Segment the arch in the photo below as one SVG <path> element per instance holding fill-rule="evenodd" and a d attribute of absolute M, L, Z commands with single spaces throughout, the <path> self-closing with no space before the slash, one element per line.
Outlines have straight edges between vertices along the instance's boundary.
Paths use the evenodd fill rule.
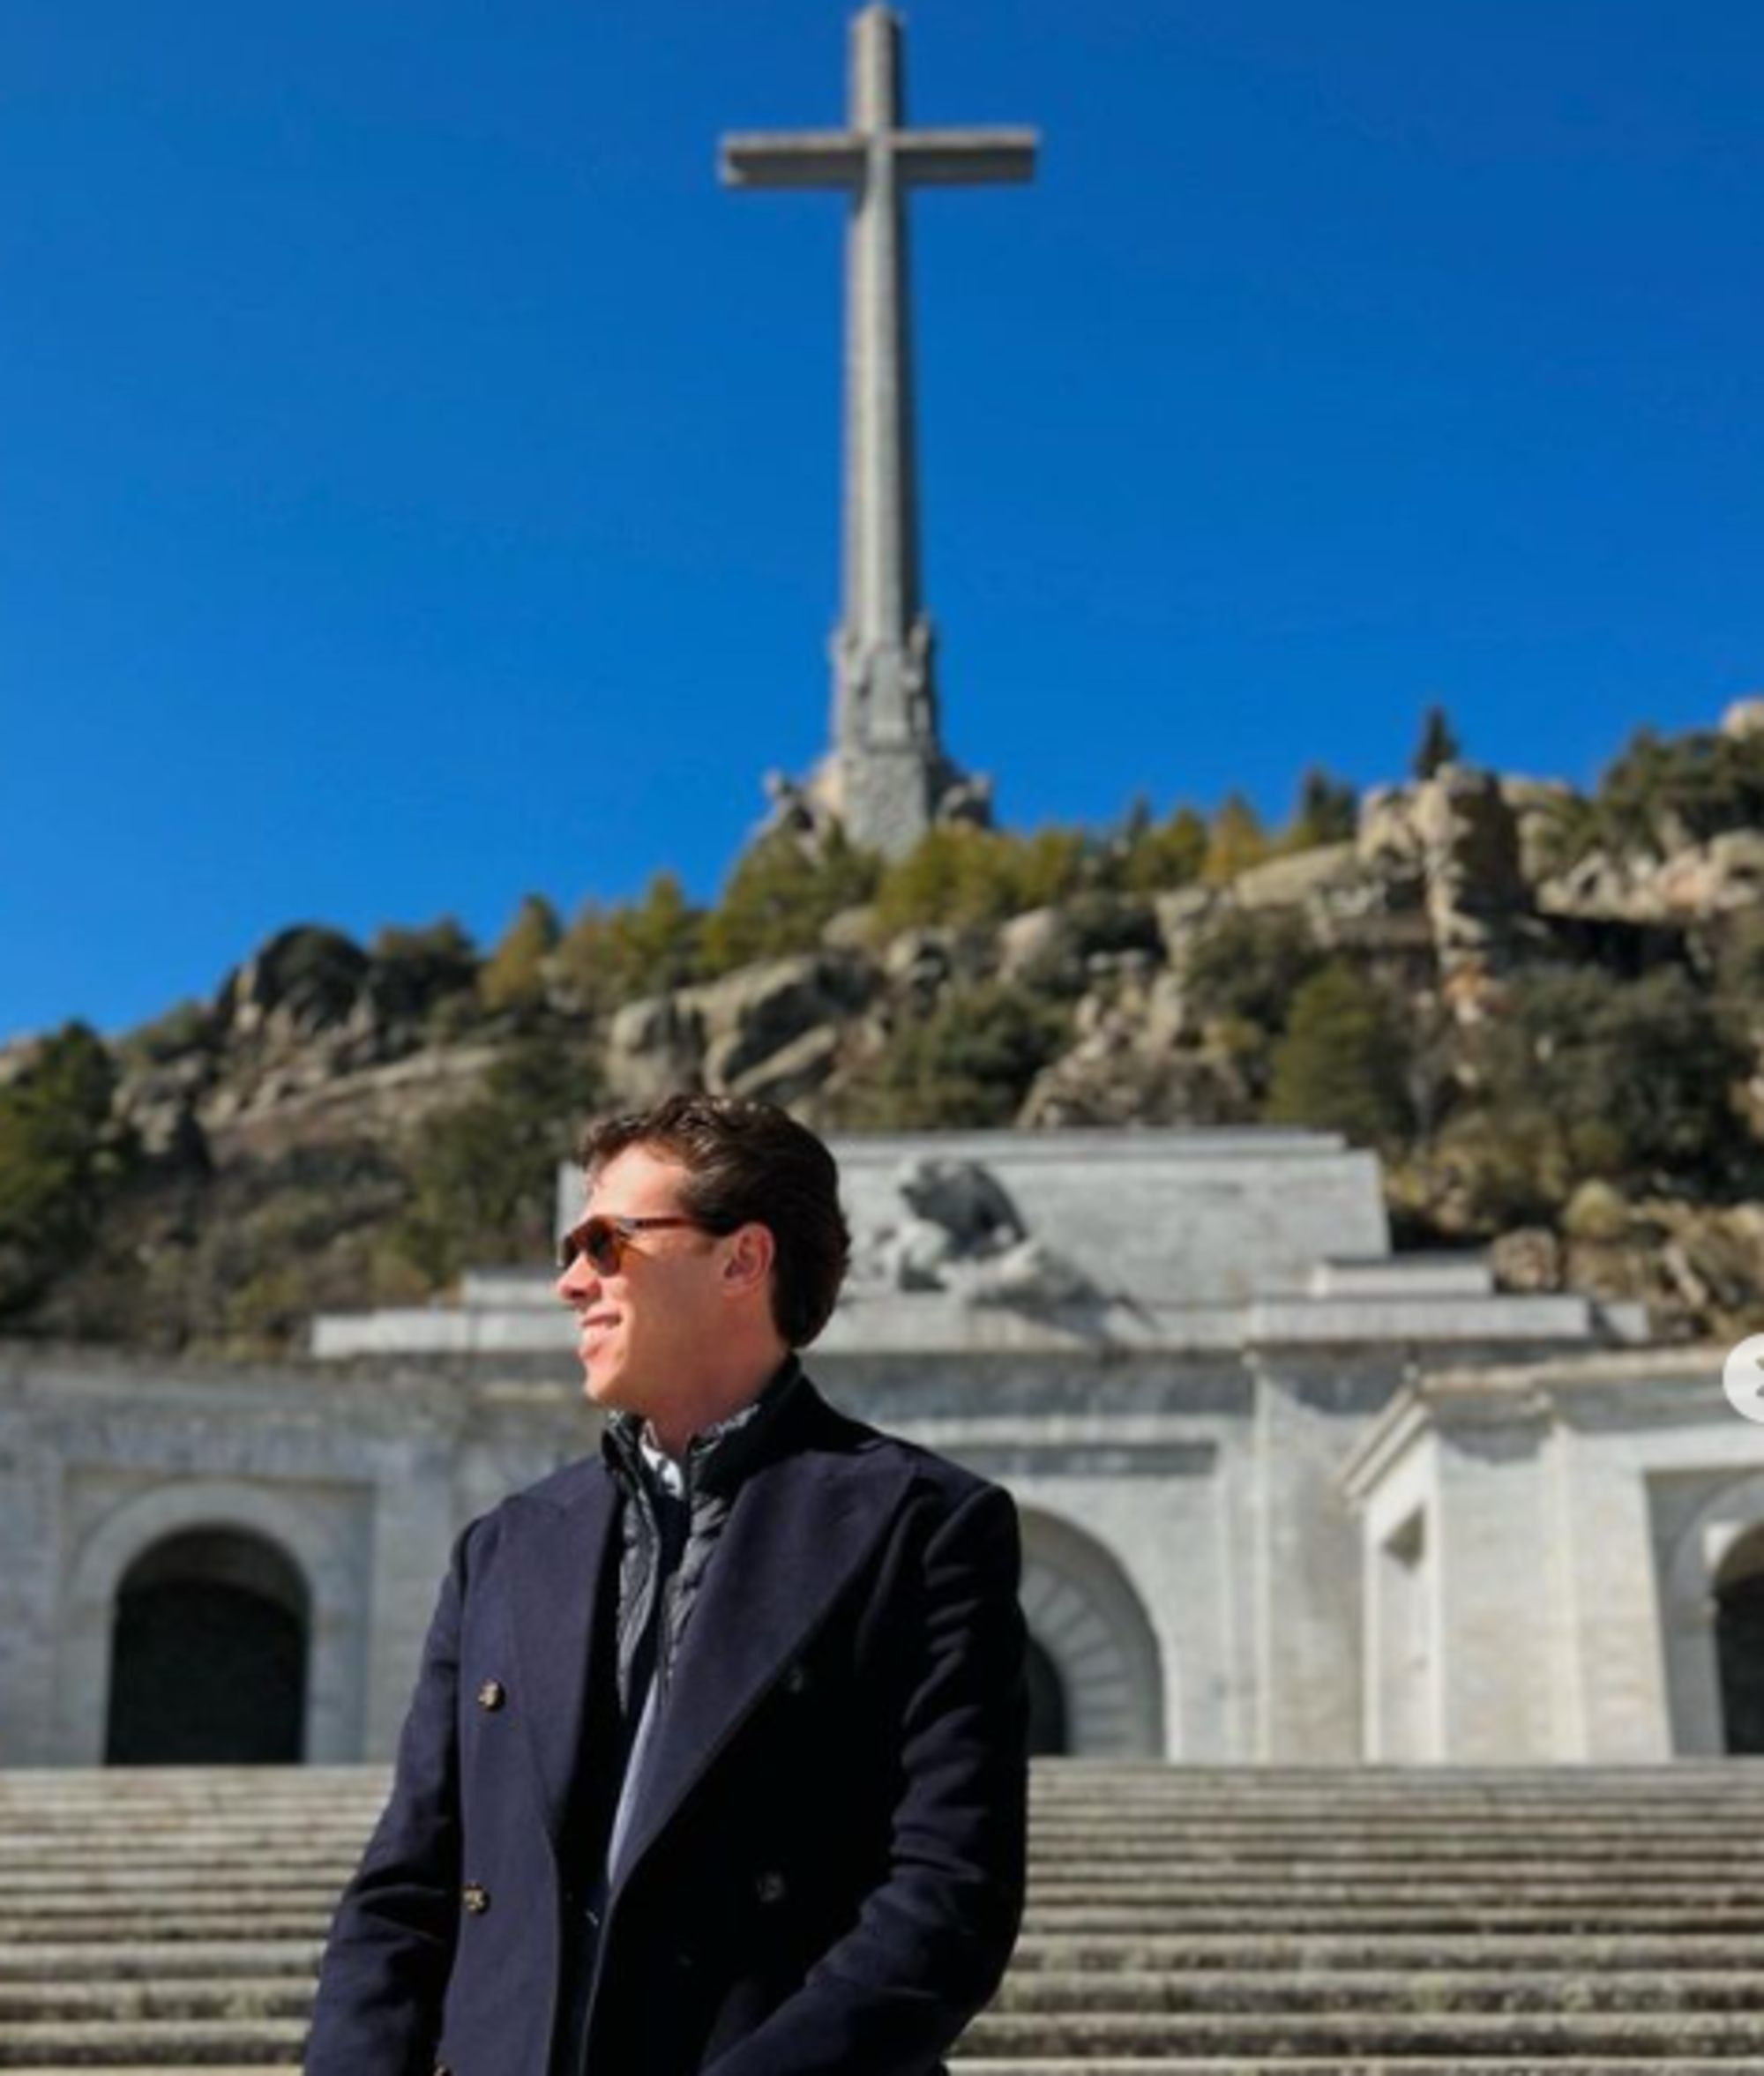
<path fill-rule="evenodd" d="M 1764 1518 L 1754 1526 L 1728 1542 L 1716 1565 L 1713 1584 L 1717 1595 L 1736 1588 L 1764 1574 Z"/>
<path fill-rule="evenodd" d="M 105 1753 L 107 1764 L 295 1764 L 303 1754 L 311 1599 L 301 1573 L 279 1547 L 256 1533 L 198 1528 L 180 1531 L 156 1542 L 135 1559 L 118 1585 L 113 1623 Z"/>
<path fill-rule="evenodd" d="M 1715 1606 L 1715 1647 L 1722 1705 L 1724 1750 L 1731 1756 L 1764 1756 L 1764 1524 L 1759 1525 L 1730 1547 L 1717 1568 L 1714 1583 Z"/>
<path fill-rule="evenodd" d="M 234 1480 L 192 1479 L 158 1485 L 122 1500 L 92 1527 L 67 1569 L 62 1610 L 62 1646 L 57 1660 L 56 1747 L 67 1764 L 101 1764 L 110 1710 L 111 1648 L 118 1597 L 131 1570 L 158 1546 L 184 1533 L 230 1535 L 272 1546 L 304 1600 L 309 1642 L 302 1748 L 308 1761 L 333 1764 L 359 1759 L 368 1609 L 349 1551 L 336 1539 L 332 1525 L 286 1492 Z"/>
<path fill-rule="evenodd" d="M 1675 1536 L 1660 1568 L 1661 1632 L 1675 1756 L 1722 1756 L 1730 1750 L 1727 1717 L 1731 1702 L 1723 1695 L 1722 1598 L 1758 1576 L 1764 1564 L 1764 1473 L 1733 1479 L 1715 1490 Z"/>
<path fill-rule="evenodd" d="M 1020 1601 L 1030 1634 L 1057 1680 L 1065 1702 L 1066 1749 L 1076 1757 L 1162 1757 L 1165 1751 L 1162 1662 L 1156 1639 L 1140 1599 L 1115 1556 L 1083 1529 L 1050 1512 L 1026 1505 L 1021 1511 L 1024 1556 Z"/>

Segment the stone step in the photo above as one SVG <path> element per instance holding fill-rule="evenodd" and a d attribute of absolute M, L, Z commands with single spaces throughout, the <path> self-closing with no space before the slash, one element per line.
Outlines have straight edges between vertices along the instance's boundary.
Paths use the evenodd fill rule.
<path fill-rule="evenodd" d="M 1445 2015 L 1412 2019 L 1297 2015 L 1283 2019 L 1065 2014 L 1020 2019 L 989 2014 L 975 2021 L 966 2038 L 974 2057 L 1006 2057 L 1026 2063 L 1043 2076 L 1048 2061 L 1066 2058 L 1089 2067 L 1095 2057 L 1125 2057 L 1138 2065 L 1156 2056 L 1190 2068 L 1201 2057 L 1266 2058 L 1289 2067 L 1299 2057 L 1373 2058 L 1381 2076 L 1391 2057 L 1471 2059 L 1478 2071 L 1530 2057 L 1555 2070 L 1566 2057 L 1628 2058 L 1632 2072 L 1644 2056 L 1693 2054 L 1724 2065 L 1729 2075 L 1757 2076 L 1760 2030 L 1753 2018 L 1697 2013 L 1528 2017 Z M 281 2065 L 297 2061 L 304 2032 L 303 2019 L 239 2017 L 223 2020 L 26 2021 L 0 2027 L 0 2068 L 88 2069 L 129 2063 L 146 2067 Z"/>
<path fill-rule="evenodd" d="M 1698 1834 L 1656 1826 L 1641 1838 L 1570 1833 L 1533 1823 L 1506 1830 L 1485 1825 L 1457 1833 L 1365 1825 L 1363 1832 L 1343 1831 L 1354 1819 L 1345 1818 L 1334 1832 L 1272 1829 L 1254 1833 L 1216 1832 L 1185 1833 L 1150 1818 L 1122 1836 L 1080 1830 L 1065 1834 L 1035 1823 L 1031 1856 L 1048 1864 L 1071 1860 L 1243 1860 L 1252 1863 L 1306 1857 L 1354 1863 L 1499 1860 L 1505 1862 L 1563 1857 L 1588 1864 L 1739 1860 L 1764 1837 L 1764 1813 L 1753 1824 L 1733 1819 Z M 296 1851 L 304 1856 L 354 1860 L 373 1828 L 369 1824 L 333 1831 L 311 1824 L 279 1829 L 217 1829 L 176 1820 L 149 1827 L 109 1823 L 57 1832 L 9 1824 L 0 1816 L 0 1849 L 11 1863 L 43 1856 L 77 1858 L 96 1848 L 145 1855 L 163 1849 Z"/>
<path fill-rule="evenodd" d="M 1016 1975 L 1043 1968 L 1055 1972 L 1269 1971 L 1297 1975 L 1315 1970 L 1375 1972 L 1403 1963 L 1423 1970 L 1442 1960 L 1439 1940 L 1429 1932 L 1394 1931 L 1370 1938 L 1303 1932 L 1285 1935 L 1140 1932 L 1063 1937 L 1029 1929 L 1018 1944 L 1012 1968 Z M 1584 1982 L 1607 1971 L 1644 1972 L 1680 1968 L 1695 1973 L 1734 1972 L 1764 1977 L 1764 1937 L 1485 1935 L 1453 1943 L 1450 1963 L 1495 1975 L 1502 1971 L 1571 1971 Z"/>
<path fill-rule="evenodd" d="M 1278 2056 L 1111 2058 L 1104 2057 L 999 2059 L 989 2055 L 971 2057 L 959 2050 L 953 2058 L 965 2076 L 1757 2076 L 1757 2070 L 1735 2058 L 1676 2055 L 1639 2060 L 1633 2057 L 1448 2055 L 1444 2057 Z M 107 2072 L 104 2076 L 145 2076 L 143 2072 Z"/>
<path fill-rule="evenodd" d="M 13 1986 L 42 1983 L 166 1982 L 184 1978 L 240 1976 L 260 1981 L 290 1977 L 309 1981 L 316 1976 L 322 1952 L 322 1939 L 266 1940 L 247 1936 L 235 1940 L 173 1944 L 159 1941 L 14 1944 L 0 1951 L 0 1998 Z"/>
<path fill-rule="evenodd" d="M 1521 2057 L 1514 2058 L 1412 2057 L 1313 2057 L 1164 2058 L 1006 2059 L 968 2056 L 958 2050 L 954 2057 L 965 2076 L 1753 2076 L 1734 2058 L 1676 2056 L 1638 2062 L 1634 2057 Z M 119 2064 L 82 2065 L 82 2076 L 301 2076 L 294 2063 Z M 18 2066 L 10 2076 L 64 2076 L 71 2065 Z"/>
<path fill-rule="evenodd" d="M 1267 1970 L 1251 1973 L 1013 1970 L 992 2010 L 1013 2017 L 1035 2013 L 1482 2013 L 1492 2015 L 1689 2012 L 1749 2013 L 1764 2020 L 1764 1979 L 1751 1971 L 1611 1971 L 1590 1981 L 1573 1971 L 1477 1970 L 1445 1966 L 1406 1971 L 1306 1972 L 1299 1980 Z M 0 2013 L 6 2010 L 6 1991 L 0 1988 Z"/>
<path fill-rule="evenodd" d="M 1656 1802 L 1687 1810 L 1707 1803 L 1731 1806 L 1764 1801 L 1764 1759 L 1727 1759 L 1710 1762 L 1612 1768 L 1509 1768 L 1431 1770 L 1349 1766 L 1301 1769 L 1277 1766 L 1220 1768 L 1188 1764 L 1120 1765 L 1065 1760 L 1038 1760 L 1030 1794 L 1035 1806 L 1172 1807 L 1191 1804 L 1256 1811 L 1381 1805 L 1461 1807 L 1491 1801 L 1513 1806 L 1529 1803 L 1562 1812 L 1600 1801 L 1615 1808 Z M 0 1770 L 0 1805 L 90 1807 L 133 1801 L 286 1808 L 341 1797 L 369 1806 L 383 1796 L 392 1776 L 377 1766 Z"/>
<path fill-rule="evenodd" d="M 1418 1810 L 1460 1817 L 1484 1810 L 1542 1810 L 1567 1820 L 1577 1815 L 1615 1812 L 1627 1806 L 1676 1811 L 1693 1818 L 1723 1807 L 1755 1809 L 1764 1801 L 1764 1763 L 1737 1758 L 1723 1764 L 1755 1772 L 1722 1784 L 1650 1784 L 1647 1780 L 1567 1788 L 1560 1794 L 1540 1793 L 1532 1777 L 1449 1788 L 1418 1781 L 1368 1790 L 1349 1777 L 1316 1788 L 1283 1787 L 1274 1779 L 1247 1791 L 1242 1781 L 1215 1782 L 1182 1768 L 1182 1781 L 1140 1789 L 1130 1781 L 1101 1777 L 1082 1788 L 1031 1786 L 1029 1806 L 1043 1813 L 1155 1809 L 1169 1814 L 1220 1812 L 1242 1819 L 1325 1813 L 1332 1808 Z M 96 1808 L 146 1810 L 204 1808 L 221 1812 L 281 1814 L 300 1808 L 368 1809 L 384 1799 L 391 1777 L 370 1768 L 321 1778 L 310 1791 L 289 1782 L 300 1768 L 266 1767 L 255 1788 L 220 1786 L 183 1778 L 203 1769 L 168 1767 L 134 1781 L 119 1774 L 101 1787 L 65 1786 L 66 1774 L 0 1772 L 0 1809 L 56 1811 L 76 1815 Z"/>
<path fill-rule="evenodd" d="M 1031 1894 L 1050 1905 L 1088 1901 L 1158 1910 L 1194 1901 L 1255 1901 L 1265 1895 L 1301 1895 L 1320 1904 L 1361 1899 L 1391 1904 L 1451 1899 L 1471 1907 L 1516 1899 L 1534 1904 L 1626 1904 L 1637 1898 L 1637 1875 L 1611 1870 L 1524 1865 L 1505 1873 L 1494 1865 L 1472 1873 L 1446 1869 L 1357 1871 L 1298 1862 L 1288 1866 L 1186 1866 L 1169 1875 L 1140 1869 L 1031 1870 Z M 145 1860 L 117 1864 L 18 1869 L 0 1886 L 0 1917 L 15 1908 L 67 1908 L 95 1895 L 180 1895 L 192 1880 L 212 1895 L 229 1893 L 300 1900 L 333 1895 L 352 1863 L 228 1866 L 193 1860 L 182 1865 Z M 1746 1904 L 1758 1897 L 1758 1868 L 1646 1872 L 1646 1899 L 1652 1904 Z"/>
<path fill-rule="evenodd" d="M 1415 1930 L 1455 1938 L 1473 1934 L 1525 1931 L 1596 1934 L 1612 1931 L 1764 1936 L 1764 1906 L 1677 1912 L 1655 1910 L 1640 1901 L 1623 1910 L 1557 1906 L 1546 1910 L 1496 1906 L 1454 1910 L 1443 1906 L 1419 1909 L 1379 1906 L 1265 1906 L 1259 1909 L 1215 1909 L 1205 1907 L 1170 1908 L 1159 1912 L 1156 1926 L 1148 1926 L 1143 1910 L 1092 1904 L 1032 1908 L 1028 1929 L 1047 1932 L 1129 1932 L 1179 1926 L 1193 1931 L 1239 1932 L 1279 1930 L 1297 1933 L 1327 1930 L 1364 1934 Z"/>
<path fill-rule="evenodd" d="M 78 1921 L 64 1918 L 0 1920 L 0 1953 L 60 1945 L 74 1937 L 85 1941 L 107 1940 L 122 1946 L 140 1939 L 146 1928 L 139 1912 Z M 199 1942 L 219 1937 L 242 1925 L 241 1915 L 232 1908 L 208 1914 L 193 1908 L 174 1915 L 159 1915 L 151 1922 L 151 1938 L 156 1942 Z M 292 1913 L 271 1908 L 250 1914 L 248 1934 L 254 1940 L 323 1941 L 328 1930 L 332 1911 L 328 1908 Z"/>
<path fill-rule="evenodd" d="M 1165 1904 L 1154 1910 L 1103 1901 L 1044 1905 L 1031 1895 L 1024 1925 L 1030 1936 L 1185 1930 L 1189 1933 L 1421 1933 L 1455 1939 L 1477 1933 L 1611 1935 L 1646 1933 L 1756 1938 L 1764 1933 L 1764 1901 L 1659 1910 L 1645 1901 L 1539 1904 L 1469 1904 L 1449 1898 L 1437 1901 L 1263 1900 Z M 151 1912 L 119 1906 L 91 1908 L 77 1898 L 46 1898 L 28 1908 L 0 1907 L 0 1943 L 106 1939 L 191 1939 L 219 1936 L 245 1922 L 257 1939 L 325 1936 L 336 1900 L 330 1891 L 305 1901 L 283 1899 L 273 1889 L 237 1889 L 228 1893 L 194 1893 L 162 1900 Z"/>
<path fill-rule="evenodd" d="M 1009 1980 L 960 2057 L 960 2076 L 1515 2076 L 1764 2074 L 1764 1764 L 1569 1774 L 1108 1768 L 1058 1763 L 1035 1771 L 1028 1922 Z M 381 1805 L 383 1770 L 0 1775 L 0 2072 L 154 2076 L 270 2070 L 293 2076 L 331 1910 Z"/>
<path fill-rule="evenodd" d="M 86 2070 L 129 2064 L 161 2070 L 179 2065 L 198 2068 L 233 2065 L 258 2067 L 297 2063 L 308 2027 L 303 2019 L 190 2020 L 163 2026 L 121 2021 L 12 2023 L 0 2028 L 0 2069 L 39 2067 L 59 2071 Z"/>
<path fill-rule="evenodd" d="M 1459 2056 L 1480 2053 L 1543 2057 L 1572 2053 L 1639 2057 L 1663 2051 L 1749 2059 L 1747 2076 L 1758 2076 L 1760 2028 L 1753 2014 L 1623 2013 L 1580 2014 L 1287 2014 L 1274 2017 L 1061 2012 L 1020 2016 L 989 2013 L 976 2020 L 966 2036 L 975 2053 L 1028 2057 L 1259 2055 Z"/>
<path fill-rule="evenodd" d="M 1283 1875 L 1291 1870 L 1352 1876 L 1459 1878 L 1554 1868 L 1592 1876 L 1641 1870 L 1663 1879 L 1744 1871 L 1764 1846 L 1764 1824 L 1736 1839 L 1731 1825 L 1709 1841 L 1656 1841 L 1642 1850 L 1602 1841 L 1596 1848 L 1530 1831 L 1511 1842 L 1484 1834 L 1474 1841 L 1170 1840 L 1159 1835 L 1128 1841 L 1035 1841 L 1030 1852 L 1030 1869 L 1048 1878 L 1066 1878 L 1081 1869 L 1149 1877 L 1195 1869 Z M 367 1830 L 334 1840 L 303 1834 L 189 1833 L 176 1826 L 150 1834 L 95 1830 L 70 1839 L 18 1833 L 0 1844 L 0 1871 L 21 1874 L 35 1870 L 78 1871 L 99 1864 L 146 1867 L 273 1856 L 276 1863 L 326 1871 L 353 1868 L 367 1840 Z"/>
<path fill-rule="evenodd" d="M 1711 1938 L 1764 1936 L 1764 1903 L 1662 1911 L 1640 1901 L 1629 1906 L 1558 1904 L 1536 1907 L 1490 1904 L 1272 1901 L 1253 1905 L 1170 1904 L 1155 1910 L 1099 1902 L 1039 1905 L 1032 1896 L 1024 1925 L 1030 1935 L 1140 1934 L 1178 1930 L 1191 1934 L 1372 1934 L 1423 1932 L 1435 1938 L 1493 1934 L 1566 1935 L 1656 1934 Z M 176 1940 L 224 1936 L 228 1929 L 247 1922 L 253 1938 L 324 1937 L 336 1898 L 328 1893 L 303 1908 L 264 1891 L 243 1891 L 229 1896 L 196 1894 L 166 1901 L 150 1915 L 124 1908 L 86 1908 L 72 1898 L 50 1899 L 23 1911 L 0 1906 L 0 1943 L 152 1938 Z"/>
<path fill-rule="evenodd" d="M 1635 1894 L 1637 1873 L 1604 1865 L 1584 1866 L 1524 1863 L 1505 1871 L 1497 1860 L 1476 1867 L 1390 1868 L 1381 1864 L 1365 1869 L 1297 1859 L 1246 1866 L 1228 1861 L 1214 1865 L 1181 1867 L 1174 1875 L 1132 1863 L 1117 1870 L 1091 1868 L 1074 1871 L 1069 1864 L 1036 1870 L 1040 1893 L 1051 1900 L 1080 1893 L 1156 1904 L 1200 1890 L 1215 1895 L 1234 1892 L 1249 1895 L 1300 1888 L 1320 1897 L 1373 1893 L 1395 1899 L 1453 1893 L 1475 1899 L 1518 1892 L 1530 1897 Z M 1648 1891 L 1664 1901 L 1684 1894 L 1757 1893 L 1757 1862 L 1749 1869 L 1730 1862 L 1714 1871 L 1646 1869 Z M 146 1868 L 117 1871 L 129 1881 L 138 1881 L 153 1871 Z M 69 1875 L 45 1875 L 45 1883 L 82 1878 L 78 1870 Z"/>
<path fill-rule="evenodd" d="M 1035 2013 L 1332 2015 L 1484 2013 L 1487 2015 L 1691 2012 L 1764 2013 L 1764 1981 L 1749 1973 L 1611 1973 L 1589 1983 L 1573 1972 L 1515 1973 L 1441 1968 L 1408 1972 L 1308 1973 L 1298 1981 L 1273 1974 L 1016 1972 L 993 2009 L 1005 2017 Z M 108 1981 L 0 1983 L 0 2023 L 99 2019 L 134 2022 L 188 2019 L 303 2017 L 310 2005 L 314 1967 L 279 1974 L 203 1975 Z"/>
<path fill-rule="evenodd" d="M 0 2028 L 53 2022 L 80 2023 L 110 2021 L 142 2027 L 183 2020 L 288 2020 L 304 2021 L 310 2015 L 315 1982 L 303 1975 L 266 1978 L 189 1979 L 166 1983 L 132 1982 L 117 1985 L 39 1983 L 0 1985 Z"/>
<path fill-rule="evenodd" d="M 1539 1811 L 1499 1811 L 1458 1815 L 1419 1810 L 1319 1812 L 1240 1819 L 1213 1811 L 1071 1812 L 1032 1808 L 1031 1818 L 1039 1837 L 1061 1843 L 1087 1840 L 1126 1842 L 1143 1836 L 1148 1823 L 1175 1844 L 1342 1840 L 1343 1821 L 1363 1819 L 1366 1828 L 1403 1841 L 1450 1843 L 1488 1837 L 1517 1842 L 1541 1835 L 1593 1847 L 1680 1840 L 1690 1845 L 1719 1843 L 1723 1838 L 1764 1825 L 1764 1807 L 1715 1809 L 1689 1816 L 1681 1811 L 1604 1812 L 1573 1817 Z M 218 1811 L 207 1806 L 95 1807 L 86 1811 L 0 1810 L 6 1836 L 76 1839 L 97 1834 L 144 1837 L 198 1829 L 220 1837 L 309 1837 L 339 1843 L 365 1838 L 380 1810 L 377 1803 L 357 1810 Z"/>
<path fill-rule="evenodd" d="M 1386 1974 L 1405 1965 L 1438 1973 L 1442 1965 L 1438 1939 L 1428 1934 L 1390 1933 L 1368 1939 L 1321 1935 L 1233 1936 L 1145 1932 L 1063 1938 L 1029 1930 L 1018 1944 L 1013 1981 L 1043 1974 L 1087 1976 L 1153 1975 L 1163 1980 L 1192 1974 L 1237 1980 L 1264 1976 L 1311 1979 L 1327 1974 L 1350 1987 L 1357 1975 Z M 1554 1975 L 1580 1982 L 1589 1997 L 1603 1975 L 1625 1975 L 1692 1981 L 1731 1977 L 1764 1983 L 1764 1938 L 1550 1937 L 1486 1937 L 1454 1945 L 1448 1960 L 1454 1974 L 1474 1974 L 1494 1990 L 1508 1977 Z M 0 1984 L 91 1980 L 161 1982 L 184 1977 L 313 1975 L 322 1950 L 322 1936 L 268 1940 L 256 1936 L 256 1924 L 238 1938 L 168 1940 L 162 1938 L 11 1944 L 0 1950 Z"/>

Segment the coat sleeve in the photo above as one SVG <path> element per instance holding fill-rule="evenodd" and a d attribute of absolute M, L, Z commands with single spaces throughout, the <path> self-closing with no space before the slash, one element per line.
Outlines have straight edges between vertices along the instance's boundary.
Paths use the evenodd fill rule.
<path fill-rule="evenodd" d="M 424 1646 L 415 1695 L 401 1734 L 392 1796 L 338 1908 L 322 1966 L 303 2071 L 311 2076 L 429 2076 L 458 1929 L 460 1862 L 457 1727 L 459 1641 L 469 1531 L 457 1543 Z"/>
<path fill-rule="evenodd" d="M 917 1665 L 902 1724 L 901 1787 L 893 1813 L 888 1870 L 847 1932 L 817 1962 L 801 1987 L 755 2031 L 711 2064 L 708 2076 L 925 2076 L 998 1988 L 1019 1931 L 1025 1887 L 1028 1762 L 1024 1629 L 1017 1598 L 1020 1557 L 1015 1508 L 1005 1492 L 988 1485 L 967 1494 L 924 1547 L 921 1597 L 900 1613 L 917 1624 Z"/>

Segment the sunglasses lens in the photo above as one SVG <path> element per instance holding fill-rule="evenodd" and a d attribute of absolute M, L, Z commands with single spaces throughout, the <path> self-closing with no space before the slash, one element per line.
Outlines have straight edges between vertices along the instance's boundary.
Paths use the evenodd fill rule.
<path fill-rule="evenodd" d="M 557 1257 L 560 1273 L 567 1271 L 579 1257 L 586 1257 L 596 1273 L 602 1276 L 616 1273 L 623 1258 L 624 1239 L 617 1227 L 609 1221 L 594 1216 L 563 1236 L 558 1246 Z"/>

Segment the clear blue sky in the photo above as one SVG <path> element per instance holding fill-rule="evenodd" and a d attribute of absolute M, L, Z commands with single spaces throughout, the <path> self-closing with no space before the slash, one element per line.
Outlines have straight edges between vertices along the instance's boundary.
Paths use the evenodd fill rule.
<path fill-rule="evenodd" d="M 274 928 L 312 918 L 359 933 L 452 912 L 490 940 L 529 888 L 560 904 L 631 894 L 664 864 L 708 897 L 762 810 L 761 773 L 809 765 L 826 730 L 826 638 L 835 611 L 841 204 L 832 197 L 729 194 L 714 177 L 720 131 L 835 124 L 843 111 L 846 7 L 828 0 L 9 0 L 0 13 L 0 1035 L 79 1015 L 116 1029 L 213 986 Z M 1035 187 L 926 196 L 915 218 L 928 577 L 952 749 L 995 777 L 1005 821 L 1107 820 L 1136 794 L 1211 803 L 1235 785 L 1278 814 L 1312 759 L 1364 784 L 1401 775 L 1425 702 L 1443 698 L 1478 758 L 1587 783 L 1637 725 L 1700 727 L 1764 678 L 1764 28 L 1758 0 L 926 0 L 910 10 L 910 97 L 919 120 L 1034 123 L 1045 140 Z"/>

